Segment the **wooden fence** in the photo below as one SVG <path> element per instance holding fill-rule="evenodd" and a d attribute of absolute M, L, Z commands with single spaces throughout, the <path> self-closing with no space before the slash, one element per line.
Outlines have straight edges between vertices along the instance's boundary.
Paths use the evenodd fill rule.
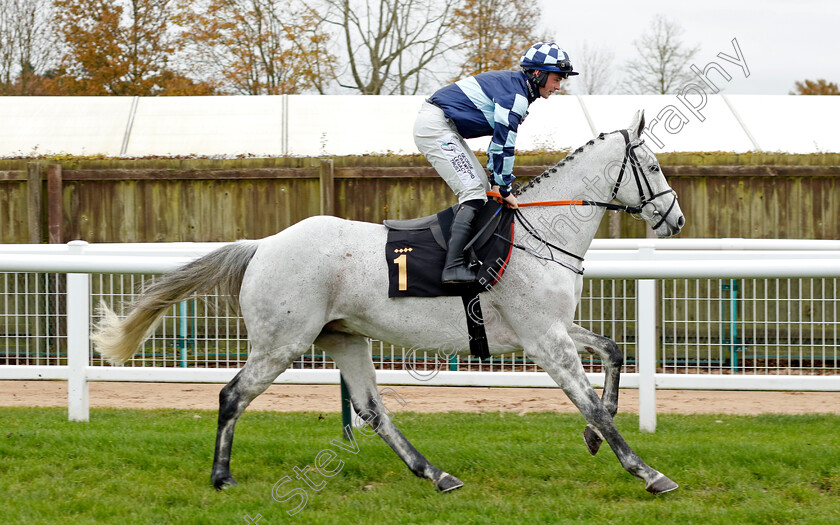
<path fill-rule="evenodd" d="M 431 214 L 454 203 L 454 196 L 422 157 L 344 157 L 332 159 L 290 158 L 221 161 L 198 159 L 148 161 L 34 162 L 19 161 L 0 173 L 0 243 L 66 242 L 75 238 L 95 242 L 227 241 L 268 236 L 310 216 L 324 213 L 355 220 L 378 222 L 388 218 L 409 218 Z M 682 237 L 713 237 L 840 239 L 840 165 L 665 165 L 664 170 L 679 197 L 687 221 Z M 597 237 L 645 237 L 646 225 L 624 215 L 603 221 Z M 518 179 L 526 181 L 553 163 L 554 156 L 544 155 L 518 160 Z"/>

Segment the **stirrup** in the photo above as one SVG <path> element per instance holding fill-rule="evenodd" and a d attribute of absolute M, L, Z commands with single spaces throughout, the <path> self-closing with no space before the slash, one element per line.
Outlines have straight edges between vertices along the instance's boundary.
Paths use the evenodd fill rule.
<path fill-rule="evenodd" d="M 444 268 L 441 278 L 441 282 L 444 284 L 465 284 L 477 282 L 478 278 L 477 273 L 473 270 L 467 267 L 466 264 L 459 265 L 449 268 Z"/>

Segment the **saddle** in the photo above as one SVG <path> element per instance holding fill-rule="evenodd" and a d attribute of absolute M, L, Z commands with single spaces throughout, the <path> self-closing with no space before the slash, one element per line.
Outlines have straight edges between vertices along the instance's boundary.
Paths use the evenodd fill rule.
<path fill-rule="evenodd" d="M 389 298 L 461 296 L 466 313 L 471 352 L 483 359 L 489 358 L 489 354 L 478 294 L 491 289 L 502 277 L 513 247 L 513 229 L 514 211 L 492 200 L 488 200 L 477 216 L 474 227 L 475 233 L 466 250 L 469 264 L 477 268 L 478 282 L 466 284 L 443 284 L 440 280 L 445 261 L 448 240 L 457 205 L 426 217 L 404 220 L 385 220 L 384 224 L 388 229 L 386 248 L 386 257 L 389 270 Z"/>

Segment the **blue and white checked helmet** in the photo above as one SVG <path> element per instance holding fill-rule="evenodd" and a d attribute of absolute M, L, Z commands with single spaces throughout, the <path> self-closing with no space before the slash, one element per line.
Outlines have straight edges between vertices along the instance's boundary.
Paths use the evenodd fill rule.
<path fill-rule="evenodd" d="M 520 65 L 523 70 L 533 70 L 555 72 L 561 73 L 564 78 L 579 74 L 573 70 L 568 54 L 555 43 L 538 42 L 529 48 L 521 58 Z"/>

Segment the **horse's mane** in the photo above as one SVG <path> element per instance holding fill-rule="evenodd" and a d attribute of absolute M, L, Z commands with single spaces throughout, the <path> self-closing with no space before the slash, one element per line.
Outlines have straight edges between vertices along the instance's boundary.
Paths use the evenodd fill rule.
<path fill-rule="evenodd" d="M 512 193 L 516 196 L 520 195 L 536 184 L 540 183 L 543 178 L 549 178 L 551 174 L 555 173 L 561 168 L 574 159 L 576 154 L 582 153 L 587 146 L 595 145 L 595 139 L 591 139 L 582 146 L 576 149 L 553 166 L 547 169 L 542 173 L 535 177 L 524 186 L 517 183 L 515 183 Z M 596 139 L 605 140 L 606 134 L 601 132 Z"/>

